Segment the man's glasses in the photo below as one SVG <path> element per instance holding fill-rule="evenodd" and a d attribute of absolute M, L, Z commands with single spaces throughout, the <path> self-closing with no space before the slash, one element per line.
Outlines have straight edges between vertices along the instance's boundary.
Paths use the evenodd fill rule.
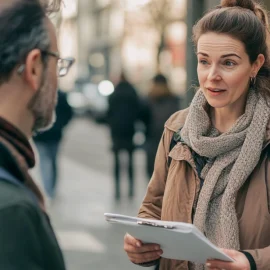
<path fill-rule="evenodd" d="M 48 51 L 42 51 L 42 54 L 50 56 L 57 58 L 58 62 L 57 64 L 58 66 L 58 77 L 63 77 L 67 75 L 69 71 L 69 70 L 74 63 L 75 62 L 75 58 L 69 57 L 65 58 L 61 58 L 59 54 L 60 53 Z M 20 66 L 17 71 L 18 71 L 19 75 L 20 73 L 21 75 L 25 68 L 25 66 L 24 64 Z"/>
<path fill-rule="evenodd" d="M 75 58 L 69 57 L 65 58 L 61 58 L 59 54 L 59 53 L 48 51 L 42 51 L 43 54 L 51 56 L 57 58 L 58 62 L 58 76 L 61 77 L 66 76 L 69 71 L 70 67 L 74 64 L 75 60 Z"/>

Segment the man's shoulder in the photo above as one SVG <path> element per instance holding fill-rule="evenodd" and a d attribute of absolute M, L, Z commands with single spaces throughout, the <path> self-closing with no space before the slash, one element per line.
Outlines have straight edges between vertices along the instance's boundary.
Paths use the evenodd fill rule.
<path fill-rule="evenodd" d="M 26 192 L 26 191 L 19 187 L 11 183 L 9 183 L 1 179 L 0 180 L 0 216 L 2 210 L 14 209 L 15 208 L 20 208 L 25 210 L 25 212 L 33 213 L 37 214 L 38 210 L 37 206 Z"/>
<path fill-rule="evenodd" d="M 184 126 L 189 110 L 189 108 L 186 108 L 186 109 L 178 111 L 172 115 L 171 116 L 166 122 L 164 127 L 174 132 L 178 131 L 180 128 Z"/>

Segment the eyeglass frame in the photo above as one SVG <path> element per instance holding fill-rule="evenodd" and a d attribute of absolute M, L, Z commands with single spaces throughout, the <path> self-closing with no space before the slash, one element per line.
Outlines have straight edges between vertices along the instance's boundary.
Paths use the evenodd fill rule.
<path fill-rule="evenodd" d="M 74 63 L 75 62 L 75 58 L 71 57 L 61 58 L 59 53 L 58 52 L 46 51 L 41 51 L 42 54 L 45 54 L 49 56 L 55 57 L 58 61 L 58 64 L 61 61 L 66 61 L 68 62 L 68 66 L 66 67 L 62 67 L 67 69 L 66 73 L 63 75 L 60 74 L 61 68 L 59 68 L 58 73 L 58 77 L 63 77 L 67 75 L 70 68 Z M 22 73 L 25 69 L 25 64 L 21 64 L 17 70 L 18 74 L 22 74 Z"/>

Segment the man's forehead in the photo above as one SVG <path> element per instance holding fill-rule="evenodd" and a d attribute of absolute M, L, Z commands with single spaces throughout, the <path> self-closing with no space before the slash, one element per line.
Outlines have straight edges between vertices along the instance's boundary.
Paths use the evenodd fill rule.
<path fill-rule="evenodd" d="M 46 25 L 48 30 L 50 34 L 56 35 L 56 32 L 54 24 L 52 22 L 49 17 L 46 17 L 45 20 Z"/>

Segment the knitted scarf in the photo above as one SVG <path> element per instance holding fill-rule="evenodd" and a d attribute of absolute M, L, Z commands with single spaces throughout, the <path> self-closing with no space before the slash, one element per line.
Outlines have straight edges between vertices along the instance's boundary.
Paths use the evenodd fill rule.
<path fill-rule="evenodd" d="M 26 137 L 22 134 L 23 133 L 10 123 L 1 117 L 0 118 L 0 137 L 3 138 L 13 145 L 16 149 L 25 159 L 29 167 L 29 168 L 33 168 L 35 165 L 35 158 L 34 153 L 30 144 Z"/>
<path fill-rule="evenodd" d="M 0 143 L 6 147 L 12 156 L 19 169 L 22 176 L 21 180 L 25 185 L 28 188 L 35 194 L 39 202 L 41 209 L 45 211 L 45 207 L 44 200 L 43 196 L 39 188 L 34 181 L 28 172 L 29 169 L 34 167 L 35 161 L 34 153 L 30 144 L 26 137 L 22 134 L 20 130 L 19 130 L 10 123 L 4 119 L 0 117 Z"/>
<path fill-rule="evenodd" d="M 198 200 L 194 220 L 194 225 L 205 234 L 209 240 L 219 247 L 238 250 L 240 249 L 238 220 L 235 207 L 237 194 L 240 189 L 254 169 L 258 162 L 262 151 L 266 130 L 270 115 L 270 110 L 265 99 L 251 88 L 247 98 L 245 113 L 239 118 L 231 129 L 221 135 L 213 126 L 206 110 L 208 104 L 201 89 L 197 92 L 191 104 L 189 112 L 184 126 L 181 132 L 181 136 L 185 143 L 197 153 L 201 156 L 205 157 L 209 160 L 201 172 L 201 176 L 204 181 Z M 204 269 L 204 266 L 196 264 L 195 269 Z"/>

